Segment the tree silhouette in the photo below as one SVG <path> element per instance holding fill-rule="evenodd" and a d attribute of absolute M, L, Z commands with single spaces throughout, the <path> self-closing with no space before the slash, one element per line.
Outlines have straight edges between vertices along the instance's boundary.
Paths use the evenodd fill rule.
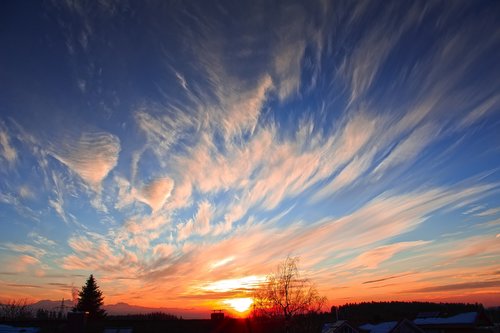
<path fill-rule="evenodd" d="M 9 300 L 4 303 L 0 303 L 0 319 L 15 320 L 23 320 L 31 318 L 33 314 L 29 305 L 26 299 L 20 299 L 18 300 Z"/>
<path fill-rule="evenodd" d="M 93 275 L 91 274 L 82 288 L 78 295 L 78 302 L 75 308 L 76 311 L 88 312 L 90 318 L 101 318 L 106 315 L 105 310 L 101 309 L 101 307 L 103 304 L 103 298 L 102 293 L 99 288 Z"/>
<path fill-rule="evenodd" d="M 255 315 L 259 316 L 282 317 L 285 321 L 286 329 L 287 333 L 292 320 L 295 316 L 307 314 L 320 311 L 326 301 L 326 297 L 321 297 L 316 289 L 315 284 L 308 279 L 301 276 L 298 267 L 299 257 L 287 257 L 278 267 L 276 272 L 268 275 L 265 282 L 260 288 L 256 290 L 254 297 L 254 305 Z"/>

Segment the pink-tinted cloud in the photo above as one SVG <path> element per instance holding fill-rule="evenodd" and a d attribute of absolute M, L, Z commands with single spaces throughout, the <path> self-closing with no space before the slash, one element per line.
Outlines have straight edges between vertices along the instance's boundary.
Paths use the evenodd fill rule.
<path fill-rule="evenodd" d="M 23 253 L 30 256 L 31 257 L 39 258 L 43 256 L 48 252 L 40 247 L 36 247 L 32 245 L 26 244 L 17 244 L 9 242 L 7 243 L 0 244 L 0 248 L 6 249 L 14 252 Z"/>
<path fill-rule="evenodd" d="M 265 75 L 259 82 L 254 89 L 249 90 L 242 93 L 236 93 L 223 100 L 223 106 L 220 114 L 216 113 L 216 116 L 213 120 L 216 127 L 221 127 L 226 138 L 229 139 L 236 135 L 240 135 L 245 131 L 253 132 L 257 124 L 262 107 L 265 100 L 267 92 L 272 88 L 273 84 L 270 75 Z"/>
<path fill-rule="evenodd" d="M 174 187 L 174 183 L 172 179 L 167 177 L 163 178 L 155 179 L 146 185 L 138 192 L 137 199 L 149 205 L 154 212 L 160 209 L 165 203 L 168 198 L 169 198 Z"/>
<path fill-rule="evenodd" d="M 20 255 L 20 256 L 10 262 L 9 269 L 15 272 L 24 272 L 28 271 L 28 269 L 32 268 L 40 263 L 39 259 L 29 255 Z"/>
<path fill-rule="evenodd" d="M 400 252 L 404 251 L 413 247 L 426 245 L 430 242 L 426 241 L 413 241 L 411 242 L 403 242 L 386 245 L 374 248 L 363 253 L 348 263 L 349 268 L 358 268 L 358 267 L 370 269 L 374 269 L 378 267 L 381 263 L 391 258 L 396 254 Z M 342 267 L 346 269 L 347 267 Z"/>
<path fill-rule="evenodd" d="M 194 217 L 183 224 L 178 225 L 178 240 L 181 241 L 191 236 L 192 234 L 197 235 L 205 235 L 211 231 L 211 221 L 213 213 L 213 208 L 210 203 L 206 201 L 201 201 L 198 206 L 198 209 Z"/>
<path fill-rule="evenodd" d="M 64 144 L 58 147 L 57 146 L 52 149 L 52 155 L 61 162 L 77 174 L 89 185 L 96 191 L 100 191 L 101 182 L 116 165 L 120 148 L 120 144 L 119 140 L 116 136 L 106 133 L 88 132 L 82 134 L 80 138 L 68 141 Z"/>

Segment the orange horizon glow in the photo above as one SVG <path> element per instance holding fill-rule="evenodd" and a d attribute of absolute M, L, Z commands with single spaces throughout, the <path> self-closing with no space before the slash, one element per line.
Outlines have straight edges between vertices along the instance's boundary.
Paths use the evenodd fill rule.
<path fill-rule="evenodd" d="M 458 289 L 445 292 L 434 292 L 435 285 L 431 283 L 436 274 L 429 272 L 418 274 L 401 274 L 387 280 L 374 280 L 362 275 L 353 278 L 347 279 L 345 284 L 334 286 L 328 281 L 311 279 L 317 284 L 320 294 L 327 297 L 327 304 L 323 310 L 327 312 L 332 305 L 338 306 L 348 303 L 355 303 L 375 301 L 418 301 L 441 302 L 481 303 L 486 307 L 499 305 L 500 294 L 494 285 L 476 290 Z M 264 274 L 242 276 L 234 278 L 216 279 L 218 271 L 214 271 L 207 275 L 213 277 L 210 282 L 198 283 L 186 290 L 185 295 L 189 298 L 168 300 L 155 292 L 151 293 L 144 291 L 139 298 L 135 298 L 131 295 L 123 294 L 114 294 L 109 291 L 112 287 L 116 287 L 116 282 L 111 279 L 97 279 L 105 298 L 105 304 L 127 303 L 136 306 L 159 308 L 170 308 L 188 312 L 194 310 L 209 313 L 214 309 L 222 309 L 237 317 L 246 317 L 250 312 L 252 303 L 251 292 L 267 279 Z M 63 288 L 57 293 L 39 288 L 31 288 L 27 285 L 22 288 L 12 286 L 1 296 L 2 300 L 15 299 L 26 299 L 30 302 L 47 299 L 54 300 L 71 299 L 70 290 Z M 449 284 L 444 289 L 465 284 L 462 279 L 457 280 L 449 280 Z M 455 273 L 457 277 L 468 272 L 462 269 L 457 269 Z M 430 282 L 421 282 L 427 278 Z M 124 288 L 134 287 L 130 285 Z"/>
<path fill-rule="evenodd" d="M 255 275 L 245 278 L 222 280 L 211 285 L 216 291 L 214 297 L 220 292 L 222 297 L 209 300 L 201 301 L 195 297 L 188 301 L 168 301 L 155 299 L 154 295 L 146 296 L 140 300 L 121 296 L 107 295 L 106 288 L 102 288 L 105 298 L 105 304 L 109 305 L 123 302 L 135 306 L 158 308 L 175 309 L 180 313 L 185 313 L 189 318 L 189 313 L 196 313 L 195 317 L 207 317 L 215 309 L 221 309 L 228 315 L 233 317 L 242 318 L 249 316 L 251 312 L 253 301 L 248 293 L 239 293 L 238 290 L 249 281 L 256 281 Z M 468 291 L 441 293 L 430 293 L 426 295 L 409 294 L 401 295 L 399 289 L 379 288 L 387 292 L 380 292 L 376 295 L 368 296 L 362 296 L 362 288 L 349 287 L 320 293 L 328 298 L 328 302 L 322 311 L 330 311 L 330 306 L 340 306 L 347 303 L 399 301 L 445 302 L 466 303 L 480 303 L 487 307 L 499 305 L 500 293 L 494 288 L 489 288 L 486 292 L 480 291 L 476 293 Z M 58 299 L 49 295 L 41 295 L 37 298 L 34 289 L 32 293 L 15 293 L 8 295 L 2 295 L 1 301 L 17 299 L 26 299 L 29 304 L 41 300 L 48 299 L 57 301 L 63 298 L 69 300 L 70 296 L 63 293 Z M 234 297 L 226 297 L 222 295 L 234 292 Z M 244 281 L 242 285 L 235 282 L 236 281 Z"/>

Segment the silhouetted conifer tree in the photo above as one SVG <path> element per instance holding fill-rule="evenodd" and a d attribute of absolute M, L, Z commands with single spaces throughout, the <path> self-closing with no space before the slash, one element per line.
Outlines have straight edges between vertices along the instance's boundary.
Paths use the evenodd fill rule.
<path fill-rule="evenodd" d="M 91 274 L 87 280 L 86 284 L 82 288 L 78 295 L 78 302 L 75 308 L 76 311 L 88 312 L 90 318 L 95 319 L 102 318 L 106 315 L 105 310 L 101 309 L 101 307 L 103 304 L 103 298 L 102 293 L 99 288 L 93 275 Z"/>

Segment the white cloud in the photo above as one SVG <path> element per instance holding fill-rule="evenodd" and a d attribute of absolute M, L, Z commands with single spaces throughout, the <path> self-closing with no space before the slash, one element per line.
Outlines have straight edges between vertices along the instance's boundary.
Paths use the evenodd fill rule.
<path fill-rule="evenodd" d="M 471 111 L 467 114 L 459 124 L 459 128 L 465 128 L 470 126 L 489 113 L 493 111 L 495 107 L 499 108 L 500 99 L 500 95 L 496 95 L 486 100 Z"/>
<path fill-rule="evenodd" d="M 339 70 L 339 74 L 344 78 L 350 87 L 350 97 L 349 104 L 360 100 L 367 92 L 371 87 L 380 69 L 386 61 L 388 56 L 403 34 L 416 23 L 418 16 L 415 15 L 417 4 L 415 4 L 406 11 L 405 15 L 396 14 L 398 5 L 390 2 L 384 9 L 382 18 L 378 21 L 376 25 L 366 26 L 366 30 L 362 38 L 355 43 L 355 49 L 350 53 L 346 57 L 342 66 Z M 352 19 L 367 12 L 365 5 L 357 5 L 351 18 Z"/>
<path fill-rule="evenodd" d="M 486 207 L 485 206 L 479 205 L 475 205 L 473 206 L 469 209 L 462 214 L 468 215 L 471 214 L 480 210 L 482 210 Z"/>
<path fill-rule="evenodd" d="M 27 244 L 17 244 L 9 242 L 8 243 L 4 243 L 0 244 L 0 248 L 6 249 L 12 251 L 25 254 L 39 259 L 47 253 L 44 249 Z"/>
<path fill-rule="evenodd" d="M 175 75 L 178 80 L 179 83 L 185 90 L 189 89 L 187 87 L 187 83 L 183 75 L 178 72 L 175 72 Z"/>
<path fill-rule="evenodd" d="M 51 153 L 57 159 L 68 167 L 77 174 L 98 193 L 101 188 L 101 183 L 111 170 L 116 166 L 120 149 L 120 143 L 117 137 L 107 133 L 87 132 L 82 134 L 80 138 L 76 140 L 71 139 L 61 145 L 57 148 L 53 148 Z"/>
<path fill-rule="evenodd" d="M 27 199 L 29 199 L 34 198 L 34 194 L 32 190 L 31 190 L 29 186 L 25 185 L 24 185 L 19 188 L 19 194 L 22 198 Z"/>
<path fill-rule="evenodd" d="M 171 109 L 167 106 L 166 107 L 155 105 L 144 105 L 134 113 L 136 123 L 146 136 L 147 140 L 147 148 L 151 149 L 156 154 L 161 161 L 170 150 L 171 146 L 177 143 L 179 140 L 188 136 L 189 129 L 198 127 L 197 119 L 187 111 Z M 136 164 L 140 159 L 140 153 L 135 159 Z M 132 167 L 135 168 L 134 164 Z"/>
<path fill-rule="evenodd" d="M 334 191 L 339 191 L 342 187 L 347 186 L 360 177 L 368 168 L 371 164 L 375 150 L 372 150 L 371 152 L 363 154 L 360 156 L 356 156 L 334 179 L 329 186 L 324 188 L 321 192 L 326 191 L 331 193 Z"/>
<path fill-rule="evenodd" d="M 223 259 L 214 261 L 214 262 L 210 264 L 211 268 L 211 270 L 213 270 L 226 265 L 231 262 L 234 261 L 235 257 L 234 256 L 230 256 Z"/>
<path fill-rule="evenodd" d="M 7 161 L 8 163 L 12 165 L 17 159 L 18 154 L 16 150 L 12 145 L 11 143 L 11 139 L 8 133 L 7 127 L 5 126 L 3 122 L 0 121 L 0 157 L 1 157 Z"/>
<path fill-rule="evenodd" d="M 30 232 L 28 235 L 28 237 L 32 239 L 37 245 L 42 246 L 55 246 L 56 244 L 54 241 L 47 238 L 39 234 L 34 232 Z"/>
<path fill-rule="evenodd" d="M 394 167 L 403 163 L 407 164 L 413 162 L 419 155 L 433 140 L 439 133 L 439 129 L 432 125 L 428 124 L 416 129 L 406 138 L 394 148 L 388 156 L 375 168 L 374 173 L 379 175 Z"/>
<path fill-rule="evenodd" d="M 62 176 L 59 172 L 53 171 L 51 176 L 52 180 L 52 189 L 53 197 L 48 200 L 48 205 L 53 208 L 62 220 L 67 224 L 71 221 L 68 215 L 64 209 L 65 202 L 64 197 L 69 192 L 71 185 L 67 184 L 64 180 Z"/>
<path fill-rule="evenodd" d="M 474 215 L 482 217 L 487 216 L 492 216 L 496 215 L 500 213 L 500 207 L 496 207 L 498 208 L 493 208 L 485 210 L 481 212 L 474 214 Z"/>

